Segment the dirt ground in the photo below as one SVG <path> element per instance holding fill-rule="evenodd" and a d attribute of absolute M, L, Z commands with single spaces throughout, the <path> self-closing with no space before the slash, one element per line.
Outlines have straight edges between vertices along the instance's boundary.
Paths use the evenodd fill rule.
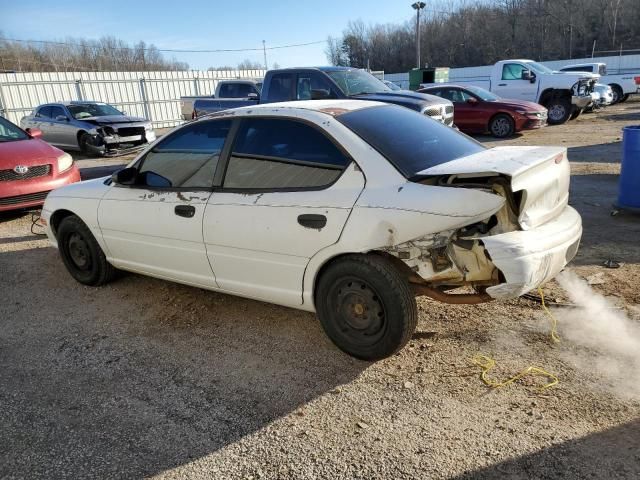
<path fill-rule="evenodd" d="M 606 378 L 569 360 L 584 348 L 569 341 L 550 343 L 548 321 L 538 303 L 524 299 L 473 306 L 447 306 L 421 298 L 419 327 L 408 347 L 390 359 L 373 364 L 354 360 L 332 347 L 312 314 L 129 274 L 99 290 L 78 285 L 67 273 L 53 248 L 30 232 L 30 215 L 19 213 L 0 217 L 0 285 L 4 296 L 0 308 L 0 478 L 275 478 L 388 479 L 393 478 L 640 479 L 640 399 L 619 394 L 626 388 L 624 377 L 612 389 Z M 637 324 L 640 300 L 640 218 L 627 215 L 610 216 L 617 193 L 622 126 L 640 123 L 640 102 L 629 102 L 563 125 L 526 133 L 508 141 L 480 140 L 491 145 L 562 145 L 568 147 L 573 170 L 571 203 L 584 217 L 583 245 L 570 268 L 584 278 L 600 272 L 605 282 L 592 288 L 614 299 Z M 505 378 L 532 364 L 555 374 L 561 383 L 541 392 L 542 378 L 528 378 L 492 391 L 480 381 L 480 369 L 470 361 L 477 354 L 491 355 L 497 362 L 494 378 Z M 544 288 L 548 298 L 566 302 L 566 295 L 554 281 Z M 602 263 L 610 259 L 623 263 L 619 269 L 606 269 Z M 95 160 L 81 160 L 81 166 L 95 169 Z"/>

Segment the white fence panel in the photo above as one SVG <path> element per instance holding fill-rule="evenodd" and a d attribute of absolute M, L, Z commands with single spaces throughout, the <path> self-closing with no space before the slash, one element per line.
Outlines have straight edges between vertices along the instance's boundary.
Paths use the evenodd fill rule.
<path fill-rule="evenodd" d="M 156 128 L 170 127 L 181 123 L 180 96 L 211 95 L 220 80 L 245 78 L 260 79 L 264 77 L 265 70 L 235 70 L 231 71 L 177 71 L 155 72 L 54 72 L 4 73 L 0 74 L 0 114 L 17 124 L 21 117 L 28 114 L 40 104 L 59 101 L 78 100 L 93 100 L 109 103 L 131 115 L 145 117 L 151 120 Z"/>

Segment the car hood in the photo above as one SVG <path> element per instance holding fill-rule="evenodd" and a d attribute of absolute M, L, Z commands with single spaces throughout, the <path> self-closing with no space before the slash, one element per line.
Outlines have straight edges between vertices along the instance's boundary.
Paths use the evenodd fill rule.
<path fill-rule="evenodd" d="M 538 112 L 544 110 L 544 107 L 539 104 L 532 102 L 514 99 L 500 99 L 500 100 L 489 102 L 490 104 L 501 107 L 506 108 Z"/>
<path fill-rule="evenodd" d="M 148 123 L 147 119 L 140 117 L 129 116 L 121 115 L 110 115 L 108 116 L 90 117 L 79 119 L 77 120 L 102 125 L 107 125 L 121 123 Z"/>
<path fill-rule="evenodd" d="M 18 165 L 31 166 L 42 164 L 44 160 L 54 160 L 64 153 L 60 150 L 37 138 L 31 138 L 31 139 L 7 142 L 0 142 L 0 170 L 11 169 Z"/>
<path fill-rule="evenodd" d="M 370 93 L 352 96 L 352 98 L 356 98 L 395 104 L 419 110 L 426 106 L 435 104 L 439 105 L 448 104 L 452 104 L 450 101 L 433 95 L 408 91 L 397 91 Z"/>

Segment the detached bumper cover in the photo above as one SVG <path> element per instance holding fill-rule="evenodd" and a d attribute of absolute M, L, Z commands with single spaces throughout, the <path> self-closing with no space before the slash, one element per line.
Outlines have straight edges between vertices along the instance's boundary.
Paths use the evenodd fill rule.
<path fill-rule="evenodd" d="M 577 96 L 573 95 L 571 101 L 572 105 L 574 105 L 579 108 L 585 108 L 592 102 L 592 98 L 591 95 L 579 96 Z"/>
<path fill-rule="evenodd" d="M 516 298 L 534 289 L 555 277 L 576 254 L 582 233 L 582 225 L 581 218 L 577 211 L 568 205 L 561 214 L 553 220 L 528 231 L 516 231 L 482 238 L 484 245 L 494 264 L 504 275 L 506 282 L 488 288 L 487 293 L 492 297 L 498 299 Z"/>

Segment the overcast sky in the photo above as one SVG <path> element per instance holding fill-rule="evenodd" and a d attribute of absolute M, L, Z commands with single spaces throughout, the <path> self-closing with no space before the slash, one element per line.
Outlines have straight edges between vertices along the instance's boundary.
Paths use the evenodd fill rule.
<path fill-rule="evenodd" d="M 324 53 L 326 36 L 339 36 L 349 20 L 361 19 L 366 23 L 400 23 L 413 18 L 414 12 L 410 1 L 384 0 L 357 1 L 342 0 L 302 1 L 298 2 L 281 0 L 263 1 L 253 0 L 235 1 L 231 0 L 157 1 L 136 1 L 108 0 L 83 2 L 67 0 L 45 1 L 17 0 L 0 0 L 0 31 L 6 38 L 45 40 L 63 40 L 68 37 L 96 39 L 102 36 L 111 35 L 132 43 L 142 40 L 164 49 L 210 49 L 261 48 L 263 38 L 267 47 L 321 41 L 316 45 L 267 51 L 269 67 L 276 61 L 281 67 L 320 65 L 328 64 Z M 263 51 L 225 53 L 164 53 L 168 59 L 173 55 L 179 60 L 188 62 L 192 68 L 206 68 L 210 66 L 235 65 L 245 59 L 263 62 Z"/>

